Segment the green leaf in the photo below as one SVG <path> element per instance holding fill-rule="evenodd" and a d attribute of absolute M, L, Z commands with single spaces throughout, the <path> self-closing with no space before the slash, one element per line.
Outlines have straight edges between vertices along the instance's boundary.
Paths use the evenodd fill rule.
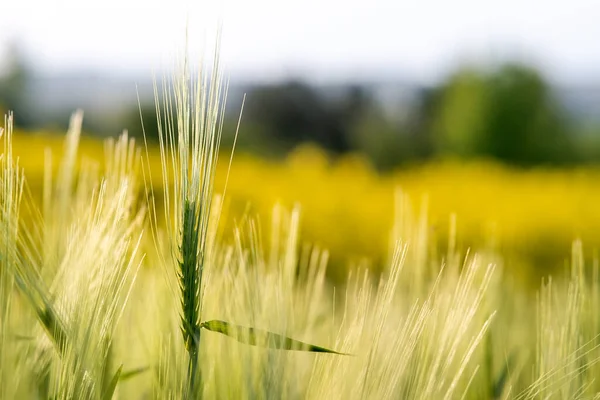
<path fill-rule="evenodd" d="M 124 381 L 132 378 L 150 369 L 150 367 L 146 366 L 147 367 L 142 367 L 130 370 L 122 373 L 119 378 L 119 381 Z"/>
<path fill-rule="evenodd" d="M 21 291 L 28 299 L 36 314 L 40 323 L 42 324 L 50 338 L 56 345 L 61 354 L 64 350 L 67 337 L 64 323 L 59 316 L 47 294 L 47 290 L 41 283 L 36 281 L 33 272 L 17 271 L 15 278 L 15 282 Z"/>
<path fill-rule="evenodd" d="M 511 363 L 512 365 L 513 355 L 508 359 L 496 381 L 493 388 L 493 399 L 500 399 L 504 393 L 506 385 L 508 381 L 510 369 Z"/>
<path fill-rule="evenodd" d="M 106 390 L 102 397 L 103 400 L 112 400 L 118 382 L 122 371 L 123 365 L 121 365 L 114 375 L 106 389 Z"/>
<path fill-rule="evenodd" d="M 46 303 L 45 308 L 39 307 L 35 307 L 35 311 L 40 321 L 46 330 L 50 337 L 54 342 L 61 353 L 64 351 L 66 340 L 66 335 L 64 325 L 58 315 L 58 314 L 50 303 Z"/>
<path fill-rule="evenodd" d="M 257 346 L 286 350 L 305 351 L 312 352 L 329 353 L 341 355 L 349 355 L 351 354 L 342 353 L 318 346 L 309 344 L 278 334 L 250 327 L 245 327 L 218 320 L 212 320 L 201 323 L 201 327 L 210 331 L 221 333 L 233 338 L 242 343 Z"/>

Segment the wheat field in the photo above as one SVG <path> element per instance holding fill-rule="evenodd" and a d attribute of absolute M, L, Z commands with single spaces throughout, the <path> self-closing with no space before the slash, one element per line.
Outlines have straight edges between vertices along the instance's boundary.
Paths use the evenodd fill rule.
<path fill-rule="evenodd" d="M 436 207 L 449 176 L 429 177 L 427 167 L 400 178 L 412 189 L 403 192 L 352 157 L 332 171 L 319 164 L 324 159 L 312 150 L 299 153 L 259 186 L 247 159 L 221 157 L 222 100 L 225 90 L 217 59 L 209 72 L 190 73 L 185 67 L 174 79 L 156 84 L 161 145 L 153 149 L 124 135 L 106 141 L 102 156 L 81 159 L 81 155 L 98 149 L 81 137 L 82 113 L 76 112 L 57 152 L 15 137 L 11 115 L 6 116 L 2 133 L 0 209 L 0 399 L 495 399 L 600 398 L 598 320 L 600 285 L 597 261 L 584 257 L 582 242 L 575 239 L 567 253 L 567 273 L 540 281 L 534 291 L 524 291 L 503 254 L 504 245 L 490 243 L 495 236 L 516 246 L 528 238 L 535 226 L 559 231 L 562 237 L 592 234 L 597 211 L 578 206 L 579 217 L 539 196 L 529 214 L 515 206 L 525 194 L 505 194 L 506 203 L 495 211 L 508 231 L 494 230 L 489 236 L 474 226 L 486 217 L 463 221 L 450 216 L 497 195 L 492 191 L 470 189 Z M 317 185 L 330 186 L 344 196 L 335 205 L 339 227 L 323 226 L 329 201 Z M 574 205 L 583 193 L 572 180 L 565 177 L 554 189 Z M 421 190 L 425 184 L 430 193 L 428 208 L 410 206 L 411 193 Z M 251 211 L 229 199 L 244 190 L 256 209 Z M 353 247 L 358 253 L 349 269 L 340 267 L 340 255 Z M 289 186 L 312 192 L 299 197 L 300 205 L 290 204 L 290 193 Z M 449 226 L 441 241 L 432 233 L 432 226 Z M 328 265 L 335 265 L 337 279 L 328 279 Z M 498 179 L 513 179 L 511 172 L 496 171 Z M 44 157 L 16 157 L 28 150 Z M 470 183 L 488 184 L 474 173 Z M 520 183 L 525 189 L 533 175 L 526 175 Z"/>

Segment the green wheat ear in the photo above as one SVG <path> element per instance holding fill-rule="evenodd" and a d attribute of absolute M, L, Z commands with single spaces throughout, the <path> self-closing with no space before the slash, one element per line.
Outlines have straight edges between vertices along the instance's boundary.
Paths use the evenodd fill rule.
<path fill-rule="evenodd" d="M 218 54 L 219 46 L 218 40 L 213 66 L 209 76 L 202 68 L 195 79 L 189 76 L 187 54 L 180 75 L 176 76 L 170 91 L 165 80 L 161 97 L 156 82 L 154 87 L 164 196 L 164 215 L 175 217 L 166 224 L 170 239 L 171 259 L 175 265 L 181 306 L 180 313 L 182 339 L 185 345 L 188 360 L 186 398 L 202 397 L 202 372 L 199 366 L 201 338 L 201 328 L 232 335 L 242 342 L 240 332 L 249 339 L 244 343 L 260 345 L 262 340 L 270 347 L 288 350 L 301 350 L 341 354 L 331 350 L 297 341 L 275 333 L 240 327 L 223 321 L 209 321 L 202 324 L 203 271 L 211 244 L 209 221 L 213 212 L 218 224 L 218 210 L 212 205 L 214 184 L 224 119 L 224 112 L 227 88 L 223 86 L 223 81 Z M 154 212 L 153 233 L 155 243 L 159 243 L 158 222 Z M 155 210 L 155 205 L 149 204 L 150 208 Z M 169 169 L 173 177 L 171 183 Z"/>
<path fill-rule="evenodd" d="M 203 267 L 203 255 L 199 254 L 200 232 L 198 225 L 198 218 L 199 214 L 196 202 L 185 201 L 183 208 L 183 217 L 181 229 L 181 244 L 179 250 L 180 261 L 178 274 L 181 297 L 182 314 L 181 319 L 181 329 L 186 349 L 189 355 L 188 366 L 188 386 L 189 396 L 199 391 L 198 382 L 199 378 L 198 369 L 198 353 L 200 342 L 200 328 L 199 324 L 201 276 Z"/>
<path fill-rule="evenodd" d="M 198 254 L 198 247 L 200 239 L 198 225 L 198 213 L 196 209 L 196 203 L 186 201 L 184 205 L 179 268 L 178 274 L 181 293 L 181 301 L 183 313 L 181 317 L 183 322 L 181 327 L 186 349 L 191 354 L 197 354 L 199 338 L 200 328 L 198 324 L 200 310 L 199 297 L 202 269 L 202 254 Z"/>
<path fill-rule="evenodd" d="M 241 343 L 258 346 L 284 350 L 302 351 L 324 353 L 328 353 L 340 355 L 350 355 L 352 354 L 343 353 L 322 347 L 303 342 L 275 333 L 250 327 L 246 327 L 232 324 L 221 320 L 212 320 L 201 323 L 201 327 L 207 330 L 220 333 L 233 338 Z"/>

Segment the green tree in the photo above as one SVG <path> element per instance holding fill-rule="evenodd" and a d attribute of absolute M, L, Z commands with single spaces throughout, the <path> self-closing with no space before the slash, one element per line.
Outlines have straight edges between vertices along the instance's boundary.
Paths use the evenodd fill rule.
<path fill-rule="evenodd" d="M 550 88 L 537 71 L 526 66 L 510 64 L 502 67 L 488 78 L 489 103 L 485 153 L 493 157 L 521 165 L 528 165 L 540 163 L 560 163 L 573 159 L 573 148 L 562 111 L 553 97 Z"/>
<path fill-rule="evenodd" d="M 575 160 L 575 151 L 562 110 L 554 98 L 551 89 L 539 72 L 530 67 L 517 64 L 506 64 L 488 73 L 469 68 L 463 68 L 451 76 L 446 83 L 439 88 L 433 97 L 435 101 L 431 109 L 432 120 L 429 133 L 433 139 L 437 153 L 455 155 L 463 157 L 485 156 L 513 164 L 526 166 L 543 163 L 550 164 L 562 163 Z"/>
<path fill-rule="evenodd" d="M 442 97 L 437 114 L 432 123 L 432 136 L 435 142 L 437 151 L 443 154 L 450 154 L 465 157 L 475 156 L 482 152 L 486 135 L 489 101 L 485 78 L 482 74 L 475 70 L 469 69 L 464 69 L 453 75 L 441 89 Z"/>
<path fill-rule="evenodd" d="M 317 90 L 306 84 L 299 82 L 294 81 L 279 85 L 253 87 L 248 93 L 248 99 L 244 113 L 244 122 L 251 127 L 257 127 L 269 141 L 275 141 L 277 145 L 287 150 L 302 142 L 314 142 L 333 152 L 340 153 L 350 150 L 350 141 L 343 118 L 336 105 L 326 99 Z M 354 108 L 361 100 L 357 95 L 354 103 L 350 101 L 349 106 Z"/>
<path fill-rule="evenodd" d="M 34 123 L 34 118 L 29 106 L 29 102 L 27 96 L 27 91 L 31 76 L 31 72 L 28 67 L 25 56 L 18 45 L 12 42 L 4 53 L 4 58 L 2 64 L 2 71 L 0 71 L 0 109 L 5 112 L 10 110 L 14 113 L 16 125 L 27 127 Z"/>

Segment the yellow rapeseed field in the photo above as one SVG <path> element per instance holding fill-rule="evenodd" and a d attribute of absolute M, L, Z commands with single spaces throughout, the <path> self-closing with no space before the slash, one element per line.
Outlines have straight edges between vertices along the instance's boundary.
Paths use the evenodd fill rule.
<path fill-rule="evenodd" d="M 590 167 L 564 170 L 548 169 L 518 170 L 485 161 L 467 163 L 449 160 L 434 162 L 382 175 L 373 169 L 364 158 L 354 155 L 332 161 L 318 148 L 307 146 L 298 149 L 283 162 L 269 161 L 240 153 L 234 156 L 227 188 L 227 215 L 239 218 L 226 218 L 227 224 L 240 223 L 239 216 L 244 212 L 251 216 L 258 215 L 267 226 L 275 203 L 288 207 L 298 203 L 302 206 L 301 234 L 304 241 L 331 250 L 330 276 L 343 279 L 347 266 L 368 260 L 375 270 L 384 261 L 389 244 L 389 235 L 394 224 L 394 210 L 402 204 L 403 194 L 411 200 L 410 208 L 416 217 L 425 211 L 429 217 L 426 233 L 437 248 L 445 246 L 454 215 L 458 245 L 462 248 L 470 247 L 495 249 L 504 256 L 508 270 L 524 275 L 539 277 L 561 266 L 570 256 L 570 246 L 574 239 L 581 238 L 590 258 L 600 243 L 600 169 Z M 14 150 L 24 168 L 33 194 L 41 198 L 45 148 L 50 148 L 55 161 L 61 157 L 62 135 L 21 133 L 15 136 Z M 102 142 L 83 136 L 80 150 L 85 159 L 99 162 L 103 156 Z M 222 191 L 227 173 L 229 154 L 222 154 L 217 172 L 216 191 Z M 150 157 L 155 188 L 160 186 L 160 158 L 157 149 L 151 149 Z"/>

